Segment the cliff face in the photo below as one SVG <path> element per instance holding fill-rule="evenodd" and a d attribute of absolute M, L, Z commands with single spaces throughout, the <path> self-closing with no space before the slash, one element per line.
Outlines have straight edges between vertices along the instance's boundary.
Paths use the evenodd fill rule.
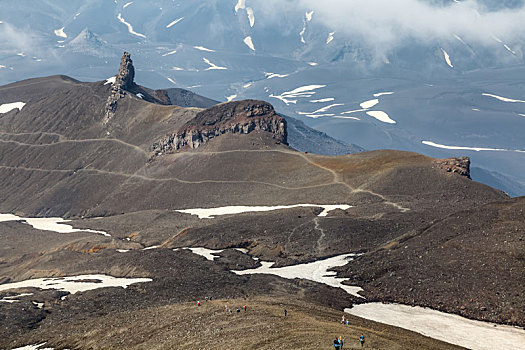
<path fill-rule="evenodd" d="M 264 101 L 250 100 L 244 100 L 217 105 L 201 112 L 193 119 L 184 125 L 180 130 L 173 134 L 167 136 L 153 144 L 153 150 L 164 152 L 181 149 L 186 146 L 192 148 L 196 148 L 217 136 L 228 133 L 232 133 L 247 134 L 254 131 L 263 131 L 271 133 L 276 142 L 287 144 L 287 139 L 286 122 L 284 118 L 276 114 L 272 105 Z"/>
<path fill-rule="evenodd" d="M 448 172 L 457 173 L 470 179 L 470 157 L 462 157 L 458 158 L 454 157 L 454 158 L 441 159 L 437 159 L 433 162 L 437 167 Z"/>
<path fill-rule="evenodd" d="M 128 52 L 124 52 L 120 62 L 119 72 L 116 77 L 114 83 L 112 84 L 110 96 L 108 98 L 105 106 L 106 114 L 105 112 L 104 124 L 108 122 L 117 108 L 117 104 L 119 99 L 125 96 L 125 90 L 135 87 L 134 78 L 135 73 L 134 68 L 132 61 Z"/>

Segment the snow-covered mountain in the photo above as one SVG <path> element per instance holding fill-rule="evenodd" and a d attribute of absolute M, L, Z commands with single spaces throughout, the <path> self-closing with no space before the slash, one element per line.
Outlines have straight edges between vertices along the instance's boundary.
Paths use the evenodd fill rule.
<path fill-rule="evenodd" d="M 469 155 L 473 162 L 473 178 L 516 195 L 525 195 L 525 68 L 523 56 L 525 10 L 522 1 L 463 1 L 455 0 L 427 1 L 417 0 L 321 1 L 305 0 L 283 1 L 227 0 L 181 1 L 166 0 L 140 1 L 101 0 L 23 1 L 8 0 L 0 2 L 0 85 L 36 76 L 64 74 L 83 80 L 102 80 L 111 76 L 123 50 L 131 52 L 138 68 L 136 82 L 154 88 L 181 87 L 220 101 L 249 98 L 263 99 L 272 103 L 278 110 L 338 139 L 370 149 L 390 148 L 415 151 L 435 157 Z"/>

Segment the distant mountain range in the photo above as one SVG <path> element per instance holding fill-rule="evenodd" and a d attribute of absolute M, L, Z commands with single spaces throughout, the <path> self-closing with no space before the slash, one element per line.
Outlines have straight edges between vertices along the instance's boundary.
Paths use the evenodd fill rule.
<path fill-rule="evenodd" d="M 3 1 L 0 5 L 0 32 L 3 42 L 0 52 L 0 85 L 31 77 L 64 74 L 83 80 L 94 81 L 110 77 L 122 51 L 129 50 L 140 68 L 139 83 L 157 89 L 174 87 L 187 89 L 217 101 L 251 98 L 271 101 L 277 110 L 337 139 L 369 149 L 394 149 L 415 151 L 435 157 L 470 155 L 477 171 L 473 171 L 473 178 L 499 188 L 514 196 L 525 195 L 525 143 L 522 136 L 525 131 L 525 68 L 522 48 L 524 43 L 518 19 L 524 10 L 522 1 L 411 1 L 412 11 L 419 11 L 420 21 L 413 21 L 385 5 L 383 11 L 372 11 L 373 3 L 365 6 L 335 2 L 328 7 L 308 0 L 259 2 L 248 0 L 167 1 L 74 1 L 38 2 Z M 337 15 L 346 11 L 352 20 L 346 21 Z"/>

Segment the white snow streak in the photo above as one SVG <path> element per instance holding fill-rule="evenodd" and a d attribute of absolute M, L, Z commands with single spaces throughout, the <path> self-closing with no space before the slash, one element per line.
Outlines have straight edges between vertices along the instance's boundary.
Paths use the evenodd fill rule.
<path fill-rule="evenodd" d="M 382 111 L 367 111 L 366 114 L 382 122 L 393 124 L 396 124 L 396 121 L 390 118 L 387 113 L 386 113 Z"/>
<path fill-rule="evenodd" d="M 323 98 L 325 99 L 311 100 L 308 102 L 317 103 L 330 102 L 335 100 L 335 98 Z"/>
<path fill-rule="evenodd" d="M 125 8 L 126 8 L 132 4 L 133 4 L 133 2 L 129 2 L 127 3 L 122 7 Z"/>
<path fill-rule="evenodd" d="M 267 79 L 278 78 L 284 78 L 289 76 L 291 74 L 282 74 L 274 73 L 264 72 L 265 75 Z"/>
<path fill-rule="evenodd" d="M 253 51 L 255 51 L 255 49 L 251 36 L 246 36 L 248 37 L 244 38 L 243 42 Z"/>
<path fill-rule="evenodd" d="M 255 23 L 255 19 L 254 12 L 252 8 L 248 7 L 249 8 L 246 8 L 247 15 L 249 20 L 250 26 L 251 27 L 253 28 Z"/>
<path fill-rule="evenodd" d="M 201 46 L 194 46 L 193 48 L 201 51 L 210 52 L 215 52 L 215 50 L 209 49 L 205 47 Z"/>
<path fill-rule="evenodd" d="M 125 21 L 120 12 L 117 17 L 121 23 L 125 24 L 127 27 L 130 34 L 143 38 L 146 38 L 146 36 L 142 34 L 135 32 L 131 24 Z"/>
<path fill-rule="evenodd" d="M 184 17 L 180 17 L 182 18 L 179 18 L 169 23 L 166 27 L 167 28 L 169 28 L 181 21 Z"/>
<path fill-rule="evenodd" d="M 500 96 L 487 93 L 484 93 L 481 95 L 491 97 L 499 100 L 504 102 L 521 103 L 525 103 L 525 101 L 523 100 L 509 99 L 511 98 L 502 97 Z"/>
<path fill-rule="evenodd" d="M 309 85 L 300 87 L 288 92 L 284 92 L 280 95 L 276 95 L 272 94 L 268 97 L 279 99 L 287 105 L 292 104 L 296 104 L 298 98 L 311 98 L 316 92 L 312 90 L 317 90 L 317 89 L 326 87 L 326 85 Z"/>
<path fill-rule="evenodd" d="M 15 102 L 13 103 L 9 103 L 0 105 L 0 114 L 3 114 L 9 112 L 14 109 L 19 109 L 19 111 L 27 104 L 23 102 Z"/>
<path fill-rule="evenodd" d="M 422 141 L 423 144 L 433 147 L 445 149 L 458 150 L 465 150 L 478 151 L 476 152 L 483 151 L 495 151 L 514 152 L 525 153 L 525 150 L 513 150 L 505 149 L 493 148 L 475 147 L 453 146 L 443 145 L 439 144 L 429 141 Z"/>
<path fill-rule="evenodd" d="M 334 205 L 299 204 L 295 205 L 266 206 L 229 206 L 214 208 L 202 208 L 179 210 L 174 210 L 181 213 L 185 213 L 193 215 L 197 215 L 200 219 L 212 219 L 214 216 L 238 214 L 250 212 L 262 212 L 294 208 L 303 207 L 320 207 L 324 209 L 318 216 L 322 217 L 327 216 L 328 212 L 338 209 L 346 210 L 352 207 L 348 205 Z"/>
<path fill-rule="evenodd" d="M 204 70 L 225 70 L 228 68 L 224 67 L 218 66 L 208 60 L 209 59 L 203 58 L 203 61 L 209 65 L 211 67 L 209 67 Z"/>
<path fill-rule="evenodd" d="M 379 100 L 377 99 L 371 99 L 373 100 L 366 101 L 360 104 L 360 107 L 364 109 L 367 109 L 373 107 L 379 103 Z"/>
<path fill-rule="evenodd" d="M 393 92 L 379 92 L 381 93 L 376 93 L 372 95 L 375 97 L 379 97 L 385 95 L 390 95 L 395 93 Z"/>
<path fill-rule="evenodd" d="M 326 44 L 328 44 L 334 40 L 334 36 L 335 32 L 331 32 L 331 34 L 330 32 L 326 41 Z"/>
<path fill-rule="evenodd" d="M 170 77 L 166 77 L 168 81 L 169 81 L 175 85 L 177 85 L 175 81 L 171 78 Z"/>
<path fill-rule="evenodd" d="M 177 51 L 178 50 L 175 50 L 171 51 L 162 55 L 162 57 L 163 57 L 175 54 Z"/>
<path fill-rule="evenodd" d="M 449 54 L 442 48 L 441 49 L 442 51 L 446 62 L 448 66 L 451 66 L 449 67 L 453 68 L 453 65 L 450 58 Z"/>

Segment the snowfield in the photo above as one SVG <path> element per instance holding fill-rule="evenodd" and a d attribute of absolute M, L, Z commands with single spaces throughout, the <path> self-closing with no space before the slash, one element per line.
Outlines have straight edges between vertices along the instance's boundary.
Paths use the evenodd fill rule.
<path fill-rule="evenodd" d="M 347 313 L 367 319 L 414 331 L 429 337 L 475 350 L 490 350 L 494 349 L 505 350 L 525 349 L 525 331 L 511 326 L 497 325 L 486 322 L 476 321 L 426 308 L 394 304 L 368 303 L 357 305 L 344 311 Z"/>
<path fill-rule="evenodd" d="M 66 27 L 62 27 L 62 28 L 54 30 L 54 34 L 59 37 L 66 38 L 67 38 L 67 34 L 64 32 L 64 28 Z"/>
<path fill-rule="evenodd" d="M 366 114 L 382 122 L 392 124 L 396 124 L 396 121 L 390 118 L 386 112 L 380 111 L 367 111 Z"/>
<path fill-rule="evenodd" d="M 481 95 L 494 98 L 504 102 L 519 103 L 525 103 L 525 101 L 524 100 L 520 100 L 512 99 L 496 95 L 487 93 L 484 93 Z"/>
<path fill-rule="evenodd" d="M 310 280 L 316 282 L 325 284 L 332 287 L 340 288 L 352 295 L 362 298 L 363 297 L 357 293 L 363 290 L 359 287 L 341 284 L 346 278 L 335 278 L 336 272 L 328 270 L 334 267 L 346 265 L 356 254 L 351 253 L 309 263 L 282 267 L 278 268 L 271 268 L 276 263 L 272 262 L 261 261 L 262 266 L 258 268 L 238 271 L 233 270 L 231 271 L 239 275 L 258 274 L 269 274 L 288 279 L 293 279 L 298 278 Z"/>
<path fill-rule="evenodd" d="M 337 209 L 346 210 L 353 206 L 347 205 L 334 205 L 298 204 L 297 205 L 265 206 L 229 206 L 214 208 L 202 208 L 179 210 L 175 210 L 177 212 L 196 215 L 201 219 L 212 219 L 214 216 L 238 214 L 250 212 L 264 212 L 268 211 L 279 210 L 302 207 L 319 207 L 324 209 L 318 216 L 321 217 L 327 216 L 329 212 Z"/>
<path fill-rule="evenodd" d="M 83 275 L 66 277 L 50 278 L 41 278 L 28 280 L 19 282 L 0 284 L 0 291 L 23 288 L 28 288 L 51 289 L 66 291 L 71 294 L 108 287 L 116 287 L 127 288 L 130 284 L 150 282 L 153 280 L 149 278 L 118 278 L 106 275 L 98 274 L 94 274 L 92 275 Z"/>
<path fill-rule="evenodd" d="M 252 51 L 255 51 L 255 49 L 251 36 L 247 36 L 243 41 Z"/>
<path fill-rule="evenodd" d="M 15 102 L 13 103 L 9 103 L 0 105 L 0 114 L 8 113 L 9 112 L 14 109 L 19 109 L 19 111 L 27 104 L 23 102 Z"/>
<path fill-rule="evenodd" d="M 29 225 L 36 229 L 40 230 L 44 230 L 51 231 L 59 233 L 64 233 L 85 232 L 101 234 L 105 236 L 109 237 L 111 236 L 107 232 L 95 230 L 87 229 L 74 229 L 71 225 L 63 224 L 72 220 L 66 220 L 62 218 L 25 218 L 21 217 L 11 214 L 0 214 L 0 222 L 15 221 L 21 221 Z"/>

